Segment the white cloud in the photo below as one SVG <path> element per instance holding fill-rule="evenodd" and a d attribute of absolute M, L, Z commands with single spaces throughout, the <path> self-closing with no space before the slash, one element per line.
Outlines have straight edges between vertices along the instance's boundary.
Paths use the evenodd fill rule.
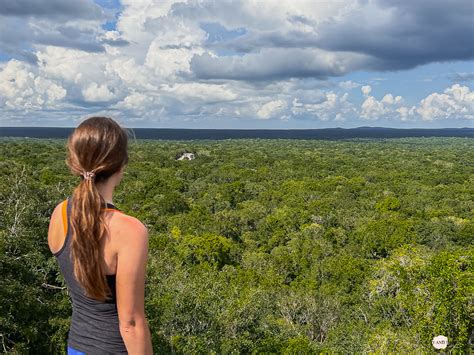
<path fill-rule="evenodd" d="M 432 93 L 420 101 L 418 105 L 414 105 L 410 107 L 404 106 L 404 99 L 400 96 L 394 96 L 391 94 L 387 94 L 379 101 L 374 97 L 364 93 L 366 98 L 361 106 L 360 117 L 369 120 L 377 120 L 383 118 L 402 121 L 415 120 L 431 121 L 445 119 L 474 119 L 474 93 L 466 86 L 455 84 L 444 90 L 444 93 Z"/>
<path fill-rule="evenodd" d="M 432 93 L 420 102 L 420 104 L 416 111 L 424 121 L 431 121 L 439 119 L 463 118 L 470 119 L 474 119 L 474 92 L 470 90 L 468 86 L 462 86 L 458 84 L 455 84 L 448 88 L 442 94 L 438 93 Z"/>
<path fill-rule="evenodd" d="M 329 120 L 343 121 L 349 118 L 356 117 L 357 113 L 356 107 L 352 103 L 348 101 L 348 93 L 346 93 L 339 95 L 331 91 L 326 93 L 322 101 L 318 103 L 301 103 L 298 98 L 293 99 L 292 112 L 295 116 L 309 117 L 324 121 L 331 121 Z"/>
<path fill-rule="evenodd" d="M 362 111 L 361 112 L 361 117 L 365 119 L 369 119 L 376 120 L 383 117 L 387 112 L 386 108 L 382 102 L 378 101 L 372 96 L 368 96 L 361 106 Z"/>
<path fill-rule="evenodd" d="M 39 68 L 43 75 L 63 81 L 69 82 L 75 84 L 80 82 L 85 75 L 99 75 L 98 79 L 103 79 L 103 72 L 98 65 L 103 55 L 95 53 L 93 54 L 78 50 L 51 46 L 46 46 L 39 50 L 36 54 L 39 60 Z"/>
<path fill-rule="evenodd" d="M 157 75 L 162 78 L 167 78 L 172 80 L 176 79 L 175 75 L 182 73 L 186 73 L 190 74 L 190 61 L 195 54 L 200 54 L 204 53 L 202 45 L 206 39 L 207 33 L 199 27 L 198 23 L 183 19 L 165 18 L 157 18 L 153 21 L 147 23 L 147 30 L 156 34 L 147 51 L 145 59 L 145 65 L 154 70 Z"/>
<path fill-rule="evenodd" d="M 122 82 L 124 86 L 145 92 L 150 91 L 157 90 L 157 84 L 153 79 L 153 73 L 150 73 L 149 68 L 137 64 L 134 58 L 128 58 L 124 56 L 117 56 L 117 58 L 105 63 L 105 70 L 104 72 L 107 77 L 116 77 Z"/>
<path fill-rule="evenodd" d="M 264 104 L 257 112 L 257 116 L 262 119 L 268 119 L 276 115 L 286 108 L 287 107 L 287 103 L 285 101 L 281 100 L 274 100 Z"/>
<path fill-rule="evenodd" d="M 134 122 L 142 121 L 153 122 L 161 122 L 167 120 L 167 111 L 165 106 L 164 106 L 162 98 L 156 95 L 137 93 L 132 93 L 111 107 L 116 110 L 113 116 L 122 118 L 127 121 Z"/>
<path fill-rule="evenodd" d="M 361 106 L 360 118 L 371 120 L 378 120 L 382 118 L 397 119 L 401 116 L 405 121 L 409 115 L 409 109 L 403 106 L 403 98 L 400 96 L 394 96 L 390 93 L 383 96 L 382 100 L 378 101 L 374 96 L 370 96 L 371 88 L 370 86 L 363 86 L 362 89 L 365 99 Z"/>
<path fill-rule="evenodd" d="M 382 102 L 383 104 L 390 105 L 399 104 L 402 102 L 402 98 L 401 96 L 397 96 L 395 97 L 391 94 L 387 94 L 383 97 Z"/>
<path fill-rule="evenodd" d="M 145 108 L 152 103 L 152 99 L 148 96 L 143 94 L 138 93 L 134 93 L 126 97 L 120 102 L 115 105 L 115 108 L 122 108 L 130 110 L 132 110 L 136 108 L 144 107 Z"/>
<path fill-rule="evenodd" d="M 67 92 L 60 84 L 51 80 L 42 77 L 38 75 L 34 68 L 22 62 L 15 60 L 11 60 L 0 70 L 0 105 L 10 110 L 39 110 L 53 108 L 57 107 L 65 97 Z"/>
<path fill-rule="evenodd" d="M 172 86 L 164 85 L 161 89 L 165 92 L 173 94 L 177 97 L 182 98 L 184 102 L 190 99 L 195 99 L 206 102 L 210 102 L 229 101 L 233 100 L 237 98 L 237 94 L 230 89 L 227 88 L 227 85 L 222 85 L 202 83 L 184 83 L 182 84 L 176 84 Z"/>
<path fill-rule="evenodd" d="M 364 85 L 366 86 L 362 86 L 361 90 L 364 96 L 368 96 L 372 90 L 371 86 L 369 85 Z"/>
<path fill-rule="evenodd" d="M 416 107 L 414 106 L 413 106 L 410 108 L 404 106 L 400 106 L 402 107 L 399 107 L 395 110 L 399 115 L 400 120 L 403 121 L 407 121 L 413 119 L 415 116 L 416 111 Z"/>
<path fill-rule="evenodd" d="M 82 90 L 83 95 L 85 100 L 91 102 L 98 102 L 111 101 L 116 97 L 114 93 L 110 89 L 107 85 L 102 85 L 95 83 L 91 83 L 88 87 Z"/>
<path fill-rule="evenodd" d="M 346 81 L 343 81 L 339 83 L 339 85 L 342 89 L 346 90 L 350 90 L 361 86 L 362 85 L 358 83 L 350 80 Z"/>

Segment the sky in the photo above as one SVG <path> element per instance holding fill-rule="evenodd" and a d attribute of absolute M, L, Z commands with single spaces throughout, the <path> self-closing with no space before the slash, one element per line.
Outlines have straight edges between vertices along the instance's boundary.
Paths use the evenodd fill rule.
<path fill-rule="evenodd" d="M 339 127 L 348 128 L 363 126 L 410 128 L 474 127 L 474 2 L 470 0 L 335 0 L 327 1 L 311 0 L 183 1 L 161 0 L 0 0 L 0 126 L 38 126 L 75 127 L 84 119 L 96 115 L 113 117 L 125 127 L 274 129 Z"/>

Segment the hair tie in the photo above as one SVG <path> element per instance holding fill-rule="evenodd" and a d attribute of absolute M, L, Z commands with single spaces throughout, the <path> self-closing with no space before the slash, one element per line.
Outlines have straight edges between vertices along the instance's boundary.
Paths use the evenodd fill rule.
<path fill-rule="evenodd" d="M 84 179 L 88 180 L 92 180 L 95 176 L 95 173 L 91 171 L 87 172 L 83 172 L 82 174 L 84 178 Z"/>

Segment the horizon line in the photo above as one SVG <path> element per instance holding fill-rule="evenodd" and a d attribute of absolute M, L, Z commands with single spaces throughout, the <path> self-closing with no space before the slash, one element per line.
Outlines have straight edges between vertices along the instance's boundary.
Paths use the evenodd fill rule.
<path fill-rule="evenodd" d="M 293 130 L 316 130 L 339 129 L 349 130 L 352 129 L 368 129 L 366 128 L 375 129 L 386 129 L 405 130 L 422 129 L 420 130 L 459 129 L 474 129 L 474 127 L 439 127 L 435 128 L 419 127 L 402 128 L 396 127 L 372 126 L 361 126 L 348 128 L 340 127 L 309 128 L 194 128 L 172 127 L 127 127 L 121 126 L 125 129 L 144 129 L 183 130 L 280 130 L 284 131 Z M 40 128 L 46 128 L 69 129 L 74 129 L 78 126 L 65 127 L 67 126 L 0 126 L 0 130 L 4 128 L 14 128 L 18 129 L 23 128 L 31 129 Z"/>

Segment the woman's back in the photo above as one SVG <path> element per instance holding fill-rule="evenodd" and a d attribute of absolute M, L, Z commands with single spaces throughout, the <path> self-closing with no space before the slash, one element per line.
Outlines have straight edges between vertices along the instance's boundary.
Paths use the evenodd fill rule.
<path fill-rule="evenodd" d="M 69 223 L 69 218 L 72 204 L 69 199 L 60 204 L 61 214 L 64 218 L 64 234 L 65 236 L 62 248 L 53 254 L 57 259 L 71 298 L 73 311 L 72 316 L 71 325 L 68 337 L 68 346 L 84 352 L 88 354 L 128 353 L 120 332 L 119 321 L 116 300 L 116 274 L 107 273 L 106 278 L 112 294 L 110 298 L 104 302 L 96 300 L 87 296 L 84 291 L 83 287 L 79 284 L 73 273 L 73 264 L 70 258 L 71 229 Z M 107 250 L 102 251 L 104 256 L 113 254 L 113 249 L 110 236 Z M 120 212 L 115 206 L 108 204 L 108 209 Z"/>

